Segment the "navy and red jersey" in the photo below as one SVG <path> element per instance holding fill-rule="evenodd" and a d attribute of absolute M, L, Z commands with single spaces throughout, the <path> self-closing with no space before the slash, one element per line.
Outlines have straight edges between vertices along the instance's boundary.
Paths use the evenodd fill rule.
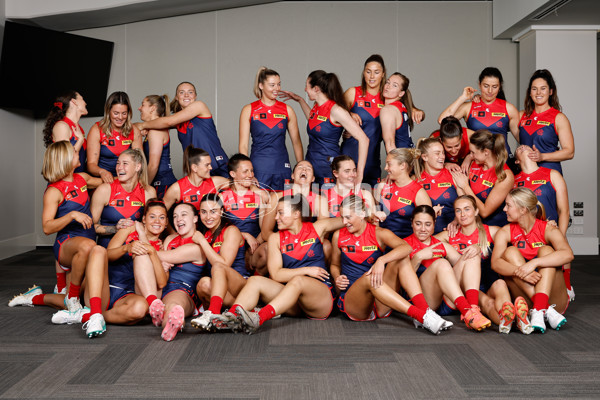
<path fill-rule="evenodd" d="M 379 226 L 390 230 L 399 237 L 405 237 L 410 235 L 412 231 L 411 217 L 416 205 L 416 198 L 418 191 L 422 189 L 422 185 L 412 180 L 408 185 L 400 187 L 393 183 L 387 183 L 383 186 L 380 197 L 380 204 L 387 217 Z"/>
<path fill-rule="evenodd" d="M 312 222 L 316 221 L 318 215 L 316 207 L 317 195 L 317 194 L 311 191 L 310 190 L 308 196 L 303 196 L 306 200 L 308 204 L 310 209 L 311 217 L 313 220 Z M 293 190 L 293 188 L 289 188 L 284 189 L 283 193 L 283 197 L 288 196 L 292 196 L 294 195 Z"/>
<path fill-rule="evenodd" d="M 413 148 L 415 147 L 411 137 L 410 127 L 408 123 L 408 119 L 412 117 L 408 115 L 408 112 L 405 106 L 402 102 L 398 100 L 390 104 L 398 108 L 402 116 L 400 124 L 395 131 L 395 144 L 397 148 Z"/>
<path fill-rule="evenodd" d="M 109 226 L 113 226 L 117 224 L 120 219 L 130 219 L 136 221 L 141 221 L 143 214 L 145 202 L 145 190 L 139 182 L 131 192 L 127 192 L 122 186 L 120 181 L 116 180 L 110 185 L 111 191 L 108 204 L 104 207 L 100 217 L 100 225 Z M 113 235 L 109 236 L 100 236 L 98 240 L 98 244 L 106 248 Z"/>
<path fill-rule="evenodd" d="M 168 142 L 164 143 L 160 158 L 158 169 L 156 174 L 151 184 L 156 189 L 158 198 L 162 199 L 167 188 L 175 182 L 178 181 L 174 175 L 171 163 L 170 152 L 170 136 Z M 149 161 L 149 144 L 146 136 L 143 143 L 143 150 L 147 161 Z"/>
<path fill-rule="evenodd" d="M 359 197 L 364 200 L 362 189 L 355 193 L 355 191 L 351 190 L 344 196 L 339 195 L 334 186 L 331 188 L 324 191 L 324 194 L 327 198 L 329 213 L 330 218 L 340 217 L 340 208 L 341 204 L 345 198 L 353 194 L 357 195 Z M 364 205 L 368 207 L 368 203 Z"/>
<path fill-rule="evenodd" d="M 346 227 L 342 228 L 339 232 L 338 243 L 336 244 L 341 251 L 341 274 L 346 276 L 349 281 L 348 288 L 366 272 L 370 269 L 378 258 L 384 254 L 382 249 L 377 240 L 376 233 L 376 226 L 370 223 L 366 223 L 366 228 L 362 234 L 357 236 L 349 232 Z"/>
<path fill-rule="evenodd" d="M 112 131 L 110 136 L 105 133 L 100 127 L 100 122 L 95 123 L 99 127 L 100 141 L 100 151 L 98 163 L 99 167 L 109 172 L 114 176 L 116 176 L 116 166 L 119 155 L 124 151 L 130 148 L 133 142 L 134 136 L 134 130 L 132 129 L 126 137 L 121 133 L 114 130 Z"/>
<path fill-rule="evenodd" d="M 504 136 L 506 147 L 508 154 L 511 154 L 511 150 L 508 144 L 508 133 L 510 129 L 509 123 L 510 119 L 506 105 L 506 100 L 496 98 L 491 104 L 487 104 L 483 101 L 479 102 L 472 102 L 466 122 L 468 128 L 474 131 L 485 129 L 494 134 L 501 134 Z"/>
<path fill-rule="evenodd" d="M 433 176 L 425 171 L 421 174 L 421 179 L 418 181 L 425 190 L 431 199 L 433 207 L 439 205 L 444 206 L 441 211 L 441 215 L 436 218 L 435 227 L 435 233 L 441 232 L 449 223 L 453 221 L 455 217 L 454 206 L 454 201 L 458 196 L 452 175 L 445 167 L 440 172 Z"/>
<path fill-rule="evenodd" d="M 471 245 L 475 244 L 479 244 L 479 231 L 477 228 L 471 235 L 466 235 L 463 233 L 460 227 L 455 236 L 448 238 L 449 244 L 453 246 L 461 255 L 465 249 Z M 486 233 L 487 243 L 488 247 L 494 244 L 493 239 L 490 233 L 488 225 L 484 224 L 483 226 Z M 489 254 L 485 259 L 489 258 Z"/>
<path fill-rule="evenodd" d="M 179 201 L 191 204 L 199 211 L 202 198 L 205 194 L 213 193 L 217 193 L 217 190 L 212 179 L 212 178 L 207 179 L 203 179 L 202 183 L 198 186 L 194 186 L 190 181 L 188 176 L 187 176 L 177 181 L 179 185 L 180 189 L 180 194 Z"/>
<path fill-rule="evenodd" d="M 188 262 L 174 265 L 170 270 L 168 279 L 168 283 L 173 284 L 182 284 L 185 286 L 194 290 L 199 280 L 204 276 L 208 276 L 210 272 L 210 268 L 207 268 L 207 264 L 198 264 L 191 262 Z M 184 238 L 178 235 L 168 245 L 166 250 L 172 250 L 189 243 L 194 243 L 192 237 Z"/>
<path fill-rule="evenodd" d="M 560 111 L 554 108 L 551 108 L 539 114 L 534 111 L 528 116 L 524 114 L 521 118 L 519 125 L 519 139 L 521 145 L 527 145 L 531 147 L 535 146 L 542 153 L 551 153 L 559 150 L 559 138 L 556 131 L 555 120 Z M 562 168 L 560 162 L 543 161 L 538 163 L 538 165 L 559 171 L 562 175 Z"/>
<path fill-rule="evenodd" d="M 343 126 L 332 124 L 330 116 L 331 108 L 335 105 L 335 101 L 329 100 L 320 106 L 316 102 L 310 113 L 307 128 L 309 139 L 305 158 L 313 165 L 315 177 L 320 185 L 327 178 L 332 181 L 333 177 L 330 165 L 333 159 L 340 154 L 339 142 L 343 130 Z"/>
<path fill-rule="evenodd" d="M 289 118 L 286 104 L 282 102 L 278 101 L 272 106 L 265 105 L 260 99 L 251 103 L 250 126 L 250 132 L 252 139 L 251 152 L 250 156 L 255 172 L 273 174 L 285 172 L 291 176 L 291 169 L 285 143 L 286 139 L 286 134 Z"/>
<path fill-rule="evenodd" d="M 248 277 L 249 273 L 245 266 L 245 247 L 243 243 L 239 247 L 231 267 L 239 273 L 244 277 Z M 231 224 L 222 229 L 218 236 L 213 240 L 213 232 L 208 229 L 204 236 L 209 243 L 213 242 L 212 243 L 212 247 L 217 254 L 220 254 L 220 252 L 224 239 L 225 232 L 229 229 L 231 229 Z M 206 264 L 209 264 L 208 260 Z"/>
<path fill-rule="evenodd" d="M 433 253 L 433 258 L 426 260 L 424 260 L 420 263 L 427 269 L 432 263 L 438 259 L 447 257 L 446 249 L 441 241 L 434 237 L 429 238 L 431 239 L 430 244 L 425 244 L 418 239 L 414 233 L 404 239 L 410 246 L 411 246 L 412 250 L 410 254 L 410 259 L 414 258 L 415 254 L 427 247 L 429 247 L 438 243 L 442 243 L 436 247 L 439 251 Z"/>
<path fill-rule="evenodd" d="M 237 226 L 242 233 L 248 233 L 255 237 L 260 233 L 259 218 L 261 203 L 261 198 L 260 194 L 248 189 L 244 194 L 239 194 L 230 189 L 221 193 L 221 197 L 224 205 L 225 214 L 233 224 Z"/>
<path fill-rule="evenodd" d="M 486 171 L 483 166 L 474 162 L 470 166 L 469 174 L 470 186 L 476 196 L 484 203 L 490 194 L 498 179 L 496 173 L 495 168 L 488 168 Z M 504 209 L 504 201 L 495 211 L 482 220 L 485 224 L 499 226 L 505 226 L 508 222 Z M 505 171 L 509 171 L 510 169 L 506 164 L 502 167 Z"/>
<path fill-rule="evenodd" d="M 527 235 L 522 229 L 518 223 L 510 223 L 510 241 L 512 245 L 518 249 L 524 258 L 528 261 L 536 257 L 540 247 L 541 247 L 547 244 L 545 238 L 545 233 L 547 222 L 539 219 L 536 219 L 530 232 Z"/>
<path fill-rule="evenodd" d="M 60 120 L 66 123 L 69 127 L 71 131 L 71 135 L 69 141 L 74 147 L 78 140 L 75 134 L 77 127 L 84 137 L 83 143 L 81 148 L 79 152 L 80 166 L 73 171 L 76 173 L 85 172 L 87 160 L 87 141 L 85 138 L 85 133 L 82 127 L 74 122 L 70 119 L 65 116 Z"/>
<path fill-rule="evenodd" d="M 110 285 L 117 286 L 123 289 L 128 289 L 135 290 L 135 282 L 133 266 L 133 256 L 128 252 L 119 259 L 109 263 L 108 273 Z M 134 241 L 139 241 L 139 237 L 138 232 L 134 231 L 129 234 L 124 243 L 124 244 L 128 244 Z M 148 243 L 158 251 L 161 249 L 161 240 L 155 240 Z"/>
<path fill-rule="evenodd" d="M 294 269 L 304 267 L 319 267 L 327 270 L 323 248 L 321 240 L 312 223 L 308 222 L 304 222 L 299 233 L 294 235 L 288 230 L 279 231 L 280 241 L 280 249 L 282 256 L 283 268 Z M 328 286 L 331 286 L 331 282 L 327 281 Z"/>
<path fill-rule="evenodd" d="M 445 154 L 446 161 L 452 163 L 461 164 L 466 156 L 470 154 L 470 146 L 468 133 L 468 129 L 463 127 L 462 130 L 462 134 L 460 148 L 459 153 L 455 156 L 451 156 L 447 151 Z M 432 133 L 431 137 L 440 137 L 440 131 L 438 130 Z"/>
<path fill-rule="evenodd" d="M 58 206 L 54 219 L 62 217 L 73 211 L 77 211 L 87 215 L 92 218 L 86 180 L 79 174 L 74 172 L 73 177 L 73 181 L 68 181 L 62 180 L 49 184 L 47 188 L 52 187 L 59 190 L 63 196 L 63 200 Z M 93 227 L 86 229 L 78 222 L 73 220 L 57 233 L 57 241 L 61 236 L 80 237 L 78 236 L 95 239 L 96 235 Z"/>
<path fill-rule="evenodd" d="M 367 92 L 362 94 L 361 86 L 355 87 L 355 97 L 352 107 L 350 111 L 359 115 L 362 121 L 361 127 L 369 139 L 369 148 L 366 161 L 363 181 L 371 185 L 375 185 L 381 176 L 381 172 L 380 147 L 382 139 L 382 130 L 379 115 L 381 110 L 384 106 L 384 102 L 379 93 L 373 95 Z M 341 147 L 341 153 L 349 156 L 357 163 L 358 157 L 358 142 L 354 137 L 344 138 Z"/>
<path fill-rule="evenodd" d="M 227 169 L 228 158 L 220 142 L 212 116 L 203 118 L 197 116 L 190 120 L 177 125 L 178 137 L 184 151 L 191 144 L 193 147 L 202 149 L 208 152 L 211 158 L 213 172 L 228 178 Z"/>
<path fill-rule="evenodd" d="M 551 169 L 543 167 L 539 167 L 537 170 L 530 174 L 525 174 L 524 172 L 520 172 L 515 178 L 514 188 L 521 187 L 530 189 L 535 193 L 539 201 L 544 207 L 547 220 L 554 220 L 558 225 L 558 218 L 557 195 L 556 190 L 553 185 L 551 179 Z"/>

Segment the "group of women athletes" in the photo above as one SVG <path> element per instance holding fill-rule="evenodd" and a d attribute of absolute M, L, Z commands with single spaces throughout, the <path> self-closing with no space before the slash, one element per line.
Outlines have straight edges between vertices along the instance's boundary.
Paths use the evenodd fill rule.
<path fill-rule="evenodd" d="M 222 147 L 210 111 L 188 81 L 179 84 L 171 104 L 166 96 L 146 96 L 139 107 L 141 123 L 132 123 L 132 106 L 125 92 L 115 92 L 107 99 L 104 117 L 85 135 L 78 120 L 88 112 L 82 96 L 74 91 L 58 97 L 43 129 L 46 148 L 42 174 L 49 184 L 44 195 L 43 226 L 45 234 L 57 233 L 55 246 L 57 284 L 54 293 L 44 294 L 38 285 L 12 299 L 8 305 L 47 305 L 62 309 L 51 317 L 58 324 L 82 323 L 88 337 L 96 337 L 106 331 L 106 323 L 135 324 L 149 314 L 164 340 L 171 341 L 193 314 L 192 325 L 207 331 L 230 329 L 253 333 L 266 321 L 282 314 L 326 319 L 336 307 L 354 321 L 388 317 L 392 310 L 411 316 L 415 324 L 437 335 L 454 324 L 441 316 L 457 313 L 469 328 L 482 331 L 494 322 L 506 334 L 514 324 L 524 333 L 560 328 L 572 293 L 569 262 L 574 258 L 565 236 L 569 220 L 568 196 L 560 162 L 574 157 L 573 137 L 568 119 L 560 111 L 556 86 L 549 70 L 537 70 L 531 77 L 523 112 L 505 101 L 500 71 L 488 66 L 479 77 L 479 93 L 469 86 L 439 117 L 440 129 L 414 146 L 410 131 L 426 114 L 413 105 L 408 78 L 398 72 L 387 76 L 383 58 L 372 54 L 364 64 L 361 85 L 343 92 L 336 75 L 318 69 L 308 76 L 305 89 L 312 107 L 299 95 L 281 89 L 279 73 L 263 67 L 257 73 L 254 90 L 257 100 L 242 108 L 239 126 L 239 153 L 228 158 Z M 169 128 L 176 127 L 184 152 L 184 179 L 176 180 L 170 163 Z M 295 111 L 279 99 L 298 101 L 306 118 L 309 142 L 304 156 Z M 290 136 L 297 164 L 292 170 L 285 146 L 286 131 Z M 381 178 L 380 142 L 386 147 L 385 178 Z M 509 130 L 520 144 L 513 154 L 506 141 Z"/>

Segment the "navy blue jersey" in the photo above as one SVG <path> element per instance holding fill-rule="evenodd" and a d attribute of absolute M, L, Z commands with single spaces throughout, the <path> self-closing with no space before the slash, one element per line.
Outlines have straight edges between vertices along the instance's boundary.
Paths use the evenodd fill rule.
<path fill-rule="evenodd" d="M 498 180 L 496 173 L 495 168 L 489 168 L 485 171 L 482 165 L 472 162 L 469 173 L 470 186 L 476 196 L 484 203 Z M 481 220 L 488 225 L 503 226 L 507 224 L 508 222 L 506 214 L 503 209 L 504 207 L 504 201 L 497 209 L 485 218 Z M 510 170 L 506 163 L 504 166 L 504 170 Z"/>
<path fill-rule="evenodd" d="M 244 277 L 248 277 L 250 272 L 246 269 L 245 262 L 245 247 L 243 243 L 241 246 L 239 246 L 235 257 L 231 267 L 239 273 Z M 210 244 L 212 241 L 212 247 L 217 254 L 220 254 L 221 248 L 223 243 L 226 230 L 231 229 L 237 229 L 230 225 L 221 230 L 220 234 L 215 239 L 213 243 L 213 232 L 209 230 L 204 234 L 206 239 Z"/>
<path fill-rule="evenodd" d="M 394 106 L 401 112 L 402 118 L 400 124 L 395 131 L 395 146 L 398 148 L 413 148 L 415 147 L 411 137 L 410 127 L 408 123 L 408 119 L 412 117 L 408 115 L 408 112 L 404 104 L 400 101 L 396 101 L 390 104 Z"/>
<path fill-rule="evenodd" d="M 369 93 L 362 93 L 361 87 L 355 87 L 355 96 L 351 111 L 352 112 L 359 115 L 362 121 L 361 127 L 369 139 L 369 148 L 365 166 L 363 182 L 374 185 L 381 176 L 381 169 L 380 150 L 382 138 L 382 130 L 379 115 L 381 109 L 384 105 L 379 93 L 372 95 Z M 341 147 L 341 153 L 349 156 L 356 162 L 358 162 L 358 142 L 354 137 L 344 138 Z"/>
<path fill-rule="evenodd" d="M 386 214 L 386 220 L 379 224 L 382 227 L 390 230 L 399 237 L 403 238 L 412 234 L 412 224 L 411 217 L 416 205 L 416 199 L 417 193 L 422 189 L 422 185 L 412 180 L 408 185 L 400 187 L 393 183 L 386 183 L 382 189 L 379 203 L 382 209 Z"/>
<path fill-rule="evenodd" d="M 286 104 L 282 102 L 278 101 L 272 106 L 265 105 L 260 99 L 251 103 L 250 126 L 250 132 L 252 139 L 251 151 L 250 156 L 255 172 L 273 174 L 285 173 L 291 175 L 291 169 L 287 149 L 285 143 L 289 117 Z"/>
<path fill-rule="evenodd" d="M 343 126 L 332 124 L 330 116 L 331 108 L 335 105 L 335 101 L 329 100 L 320 106 L 316 102 L 311 111 L 307 126 L 307 131 L 309 138 L 305 159 L 313 165 L 315 177 L 318 183 L 323 183 L 325 178 L 332 180 L 333 176 L 330 165 L 333 159 L 340 154 L 339 142 L 343 130 Z"/>
<path fill-rule="evenodd" d="M 467 128 L 476 131 L 484 128 L 494 134 L 501 134 L 504 136 L 506 147 L 508 154 L 511 154 L 511 150 L 508 144 L 508 133 L 510 129 L 509 122 L 510 120 L 506 105 L 506 101 L 501 99 L 496 99 L 491 104 L 487 104 L 483 101 L 479 102 L 472 102 L 469 113 L 467 116 Z"/>
<path fill-rule="evenodd" d="M 116 176 L 116 165 L 120 154 L 131 147 L 134 137 L 134 132 L 133 128 L 126 138 L 122 133 L 113 130 L 110 135 L 108 135 L 100 129 L 100 123 L 98 122 L 95 124 L 98 126 L 100 134 L 100 152 L 98 162 L 99 167 L 109 172 L 114 176 Z"/>
<path fill-rule="evenodd" d="M 71 120 L 65 116 L 61 121 L 66 123 L 69 127 L 71 131 L 71 135 L 69 141 L 74 147 L 78 139 L 76 135 L 75 136 L 75 132 L 79 127 L 79 130 L 84 136 L 83 144 L 79 152 L 80 166 L 77 167 L 74 172 L 77 173 L 81 172 L 85 172 L 87 160 L 87 142 L 85 138 L 85 134 L 82 127 Z"/>
<path fill-rule="evenodd" d="M 169 272 L 168 282 L 167 286 L 173 287 L 177 287 L 178 285 L 182 285 L 186 288 L 190 288 L 195 291 L 195 288 L 199 280 L 204 276 L 210 276 L 210 269 L 207 264 L 196 264 L 192 262 L 187 262 L 180 264 L 174 265 Z M 187 238 L 183 238 L 180 236 L 176 236 L 168 245 L 167 250 L 171 250 L 179 247 L 185 244 L 194 243 L 191 237 Z M 169 293 L 163 290 L 163 296 Z"/>
<path fill-rule="evenodd" d="M 136 221 L 141 221 L 143 214 L 145 202 L 145 191 L 139 182 L 132 192 L 126 192 L 119 181 L 115 180 L 110 186 L 111 192 L 108 204 L 103 209 L 100 219 L 100 225 L 111 226 L 115 226 L 120 219 L 130 219 Z M 106 248 L 113 235 L 109 236 L 101 236 L 98 240 L 98 244 Z"/>
<path fill-rule="evenodd" d="M 439 173 L 433 176 L 424 171 L 419 182 L 426 191 L 431 199 L 433 207 L 439 205 L 444 206 L 441 212 L 441 215 L 436 218 L 435 229 L 435 233 L 441 232 L 449 223 L 453 221 L 455 217 L 454 202 L 458 196 L 452 175 L 445 167 Z"/>
<path fill-rule="evenodd" d="M 534 111 L 528 116 L 523 114 L 519 124 L 519 132 L 520 144 L 532 147 L 534 144 L 541 153 L 551 153 L 559 150 L 559 140 L 555 125 L 555 120 L 560 111 L 550 107 L 549 109 L 539 114 Z M 561 162 L 542 161 L 537 165 L 556 170 L 562 174 Z"/>
<path fill-rule="evenodd" d="M 341 250 L 341 273 L 347 277 L 349 281 L 348 290 L 352 284 L 371 268 L 377 259 L 383 255 L 383 249 L 380 247 L 376 237 L 376 226 L 368 222 L 365 230 L 360 236 L 356 236 L 348 231 L 346 227 L 342 228 L 339 232 L 338 243 L 334 244 Z"/>
<path fill-rule="evenodd" d="M 248 233 L 255 237 L 260 233 L 259 214 L 261 203 L 261 198 L 259 194 L 253 191 L 249 190 L 245 193 L 241 195 L 230 189 L 221 193 L 221 197 L 224 205 L 225 214 L 234 225 L 242 232 Z"/>
<path fill-rule="evenodd" d="M 555 221 L 558 225 L 558 218 L 557 195 L 556 190 L 553 185 L 551 179 L 551 169 L 543 167 L 539 167 L 537 170 L 530 174 L 525 174 L 524 172 L 520 172 L 515 178 L 514 187 L 522 187 L 530 189 L 535 193 L 540 202 L 544 207 L 546 215 L 546 219 Z"/>
<path fill-rule="evenodd" d="M 155 188 L 159 199 L 163 198 L 167 188 L 177 181 L 177 180 L 173 173 L 170 156 L 170 137 L 166 144 L 164 142 L 157 172 L 151 184 Z M 146 137 L 143 143 L 144 153 L 148 162 L 149 160 L 149 144 Z"/>
<path fill-rule="evenodd" d="M 227 170 L 228 157 L 222 147 L 220 142 L 212 116 L 207 118 L 195 117 L 190 120 L 177 125 L 178 137 L 184 151 L 190 144 L 194 147 L 202 149 L 208 152 L 211 158 L 212 171 Z"/>

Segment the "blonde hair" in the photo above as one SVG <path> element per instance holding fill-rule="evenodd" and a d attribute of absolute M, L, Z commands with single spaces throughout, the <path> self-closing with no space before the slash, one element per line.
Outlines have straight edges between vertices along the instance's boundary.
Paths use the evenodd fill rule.
<path fill-rule="evenodd" d="M 495 172 L 499 182 L 502 182 L 507 176 L 504 170 L 504 166 L 508 158 L 508 154 L 506 149 L 504 136 L 501 134 L 492 134 L 490 131 L 483 129 L 477 131 L 470 137 L 470 143 L 479 149 L 483 150 L 486 149 L 490 150 L 492 154 L 496 157 L 496 161 Z"/>
<path fill-rule="evenodd" d="M 388 154 L 399 164 L 406 163 L 408 166 L 408 174 L 415 168 L 415 164 L 417 164 L 421 154 L 420 150 L 412 148 L 393 148 Z"/>
<path fill-rule="evenodd" d="M 120 157 L 126 155 L 130 157 L 136 164 L 140 164 L 142 166 L 138 172 L 138 180 L 141 184 L 144 189 L 147 189 L 149 186 L 147 168 L 147 164 L 146 159 L 143 153 L 140 149 L 129 148 L 121 153 Z"/>
<path fill-rule="evenodd" d="M 66 140 L 62 140 L 49 145 L 44 155 L 43 164 L 41 173 L 46 181 L 53 183 L 59 181 L 69 175 L 74 170 L 73 161 L 75 151 L 70 142 Z"/>
<path fill-rule="evenodd" d="M 521 188 L 515 188 L 510 191 L 509 194 L 515 203 L 515 205 L 521 208 L 526 208 L 531 215 L 535 216 L 536 219 L 546 220 L 546 215 L 544 207 L 538 200 L 537 196 L 535 194 L 531 189 L 527 188 L 519 187 Z"/>
<path fill-rule="evenodd" d="M 110 111 L 114 105 L 124 105 L 128 108 L 127 118 L 121 130 L 121 135 L 126 138 L 128 138 L 133 129 L 133 124 L 131 123 L 132 115 L 132 107 L 127 93 L 119 91 L 111 94 L 106 101 L 104 108 L 104 115 L 102 120 L 100 121 L 99 126 L 100 130 L 108 137 L 112 137 L 113 127 L 110 118 Z"/>
<path fill-rule="evenodd" d="M 490 244 L 487 239 L 487 234 L 481 218 L 478 213 L 475 217 L 475 220 L 478 233 L 478 244 L 481 250 L 483 257 L 488 257 L 491 249 Z M 454 206 L 460 200 L 466 200 L 470 202 L 474 210 L 478 210 L 476 201 L 474 197 L 470 195 L 460 195 L 454 202 Z"/>
<path fill-rule="evenodd" d="M 167 106 L 169 103 L 169 98 L 167 94 L 161 96 L 157 95 L 149 95 L 144 98 L 151 106 L 155 106 L 158 117 L 163 117 L 169 115 L 169 111 Z"/>
<path fill-rule="evenodd" d="M 443 146 L 439 138 L 427 138 L 423 137 L 418 140 L 416 148 L 419 153 L 419 157 L 417 161 L 414 165 L 415 175 L 419 181 L 422 174 L 425 170 L 424 159 L 423 161 L 422 155 L 427 154 L 432 146 L 436 144 L 439 144 Z"/>
<path fill-rule="evenodd" d="M 269 76 L 280 76 L 277 72 L 264 66 L 263 66 L 258 69 L 255 79 L 253 90 L 254 95 L 259 99 L 263 98 L 262 97 L 262 91 L 259 86 L 259 84 L 264 84 Z"/>

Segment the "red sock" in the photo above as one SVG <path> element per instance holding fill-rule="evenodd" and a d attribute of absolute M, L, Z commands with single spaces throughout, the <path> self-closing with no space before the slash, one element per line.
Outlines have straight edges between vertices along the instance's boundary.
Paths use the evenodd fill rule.
<path fill-rule="evenodd" d="M 464 296 L 458 296 L 454 301 L 454 303 L 457 308 L 461 313 L 463 315 L 467 314 L 466 313 L 471 307 L 469 303 Z"/>
<path fill-rule="evenodd" d="M 69 291 L 68 296 L 70 298 L 78 298 L 80 294 L 80 286 L 75 284 L 71 283 L 69 287 Z"/>
<path fill-rule="evenodd" d="M 538 310 L 544 310 L 548 309 L 549 303 L 549 297 L 547 294 L 543 293 L 536 293 L 532 298 L 533 305 L 533 309 Z"/>
<path fill-rule="evenodd" d="M 478 299 L 479 291 L 476 289 L 469 289 L 465 291 L 465 296 L 467 300 L 467 302 L 471 305 L 478 305 Z"/>
<path fill-rule="evenodd" d="M 59 272 L 61 273 L 56 273 L 57 283 L 57 289 L 59 293 L 66 287 L 66 273 L 64 272 Z"/>
<path fill-rule="evenodd" d="M 563 274 L 565 282 L 566 288 L 570 290 L 572 289 L 571 282 L 571 270 L 570 268 L 566 269 L 565 270 L 563 266 Z"/>
<path fill-rule="evenodd" d="M 236 311 L 237 307 L 239 307 L 243 308 L 242 306 L 236 303 L 237 304 L 232 305 L 232 307 L 228 310 L 231 312 L 235 314 L 235 315 L 239 315 Z"/>
<path fill-rule="evenodd" d="M 102 312 L 101 307 L 101 298 L 99 297 L 93 297 L 91 298 L 90 299 L 90 313 L 93 314 L 100 313 Z"/>
<path fill-rule="evenodd" d="M 220 314 L 223 302 L 223 299 L 219 296 L 212 296 L 210 300 L 209 309 L 207 310 L 211 312 L 214 314 Z"/>
<path fill-rule="evenodd" d="M 32 304 L 35 305 L 45 305 L 44 302 L 44 300 L 45 294 L 39 294 L 41 295 L 37 295 L 32 298 Z"/>
<path fill-rule="evenodd" d="M 153 301 L 157 299 L 158 298 L 154 295 L 150 295 L 146 297 L 146 300 L 149 306 L 151 305 Z"/>
<path fill-rule="evenodd" d="M 407 311 L 407 315 L 415 319 L 421 323 L 425 322 L 424 321 L 424 316 L 426 312 L 424 309 L 416 307 L 417 306 L 410 306 L 408 310 Z"/>
<path fill-rule="evenodd" d="M 276 313 L 273 307 L 269 304 L 262 308 L 258 313 L 260 321 L 261 326 L 264 322 L 269 320 L 273 318 L 276 314 Z"/>
<path fill-rule="evenodd" d="M 418 308 L 425 310 L 427 310 L 429 307 L 422 293 L 420 293 L 411 298 L 410 301 L 411 303 Z"/>
<path fill-rule="evenodd" d="M 84 314 L 82 317 L 82 322 L 81 320 L 82 324 L 83 324 L 88 321 L 91 316 L 91 313 L 87 312 L 89 313 Z"/>

